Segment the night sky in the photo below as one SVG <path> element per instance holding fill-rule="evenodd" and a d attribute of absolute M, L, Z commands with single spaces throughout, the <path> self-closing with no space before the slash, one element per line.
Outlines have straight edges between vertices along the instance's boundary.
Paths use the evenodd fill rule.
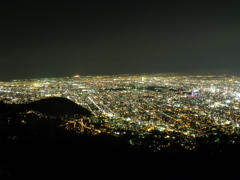
<path fill-rule="evenodd" d="M 48 0 L 0 0 L 0 81 L 9 81 L 13 79 L 55 77 L 72 76 L 76 74 L 85 75 L 105 75 L 129 73 L 151 73 L 174 72 L 209 72 L 222 71 L 238 72 L 240 65 L 240 0 L 156 0 L 65 0 L 58 0 L 54 1 Z"/>

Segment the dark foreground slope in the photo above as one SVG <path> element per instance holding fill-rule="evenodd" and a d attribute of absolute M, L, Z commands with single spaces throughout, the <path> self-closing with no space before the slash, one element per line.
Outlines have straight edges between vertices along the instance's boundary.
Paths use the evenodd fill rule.
<path fill-rule="evenodd" d="M 239 179 L 240 158 L 239 154 L 240 150 L 240 141 L 236 139 L 236 144 L 222 144 L 219 152 L 219 144 L 212 145 L 202 144 L 198 151 L 187 151 L 179 147 L 173 151 L 162 151 L 154 153 L 146 148 L 144 149 L 130 148 L 129 143 L 130 135 L 119 137 L 113 137 L 108 134 L 101 134 L 93 136 L 82 134 L 77 134 L 71 131 L 67 131 L 59 126 L 51 119 L 32 116 L 28 118 L 27 124 L 18 123 L 22 119 L 18 115 L 17 109 L 0 102 L 0 113 L 0 179 L 32 179 L 108 179 L 110 180 L 119 179 L 208 179 L 228 178 L 229 179 Z M 202 142 L 208 142 L 203 139 Z"/>
<path fill-rule="evenodd" d="M 125 138 L 116 138 L 109 135 L 102 135 L 94 136 L 70 134 L 59 134 L 58 139 L 48 138 L 32 137 L 24 140 L 1 143 L 0 156 L 1 160 L 0 167 L 0 179 L 7 179 L 9 178 L 14 179 L 107 179 L 111 180 L 118 179 L 150 179 L 154 178 L 161 179 L 215 179 L 222 178 L 235 179 L 239 178 L 239 152 L 240 148 L 236 146 L 230 148 L 224 152 L 212 154 L 206 151 L 191 152 L 183 151 L 169 153 L 165 152 L 154 153 L 145 151 L 139 151 L 130 149 Z"/>

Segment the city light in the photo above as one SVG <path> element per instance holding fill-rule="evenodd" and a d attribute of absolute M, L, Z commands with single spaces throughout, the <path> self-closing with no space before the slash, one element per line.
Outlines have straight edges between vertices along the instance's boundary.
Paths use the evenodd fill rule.
<path fill-rule="evenodd" d="M 82 133 L 86 131 L 91 134 L 108 133 L 114 136 L 119 136 L 125 134 L 130 131 L 142 138 L 146 137 L 154 131 L 166 132 L 170 144 L 166 147 L 170 146 L 175 137 L 171 137 L 169 133 L 177 133 L 181 138 L 177 141 L 182 146 L 189 149 L 194 149 L 196 145 L 194 139 L 198 137 L 205 137 L 209 131 L 209 128 L 216 127 L 227 134 L 239 133 L 240 115 L 239 107 L 240 103 L 240 85 L 239 78 L 230 76 L 181 76 L 177 75 L 167 76 L 163 74 L 141 76 L 135 75 L 94 76 L 81 76 L 77 75 L 71 78 L 52 78 L 21 80 L 16 80 L 12 82 L 1 83 L 1 92 L 0 97 L 5 103 L 12 104 L 23 104 L 50 97 L 63 97 L 71 100 L 92 112 L 93 117 L 63 117 L 67 129 Z M 166 145 L 160 145 L 157 142 L 156 149 L 162 149 Z M 132 143 L 138 143 L 137 140 L 131 140 Z M 95 126 L 100 122 L 101 126 Z"/>

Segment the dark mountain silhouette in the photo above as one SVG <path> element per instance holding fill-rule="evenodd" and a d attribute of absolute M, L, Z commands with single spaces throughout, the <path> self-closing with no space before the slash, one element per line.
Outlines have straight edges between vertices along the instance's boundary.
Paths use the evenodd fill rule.
<path fill-rule="evenodd" d="M 1 114 L 6 112 L 7 110 L 7 106 L 4 102 L 0 101 L 0 112 Z"/>
<path fill-rule="evenodd" d="M 72 115 L 77 114 L 85 116 L 91 116 L 91 112 L 79 105 L 68 99 L 59 97 L 53 97 L 45 99 L 26 104 L 16 105 L 11 105 L 18 109 L 18 111 L 30 110 L 34 110 L 42 113 L 48 115 L 57 115 L 55 116 L 62 115 Z"/>
<path fill-rule="evenodd" d="M 91 112 L 68 99 L 64 98 L 52 97 L 54 98 L 50 98 L 44 99 L 26 104 L 5 104 L 4 102 L 0 102 L 0 139 L 22 138 L 25 137 L 39 135 L 37 136 L 52 137 L 56 137 L 63 131 L 59 126 L 64 123 L 60 116 L 68 116 L 76 115 L 77 117 L 86 116 L 91 116 Z M 26 113 L 31 110 L 33 110 L 41 113 L 48 116 L 40 117 L 36 115 L 38 114 L 32 113 Z"/>

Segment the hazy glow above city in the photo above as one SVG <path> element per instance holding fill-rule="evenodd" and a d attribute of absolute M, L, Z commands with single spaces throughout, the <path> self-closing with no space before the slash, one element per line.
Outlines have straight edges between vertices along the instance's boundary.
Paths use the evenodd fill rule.
<path fill-rule="evenodd" d="M 160 0 L 153 1 L 143 0 L 95 0 L 87 1 L 83 0 L 73 1 L 58 0 L 50 2 L 46 0 L 28 2 L 24 0 L 17 1 L 1 0 L 0 14 L 3 18 L 0 31 L 1 62 L 0 73 L 0 81 L 9 81 L 13 79 L 68 76 L 70 74 L 95 75 L 108 75 L 132 73 L 185 72 L 196 73 L 221 72 L 230 72 L 239 73 L 240 59 L 239 52 L 240 24 L 239 26 L 240 13 L 239 9 L 240 1 L 232 0 L 221 0 L 221 2 L 214 0 L 188 1 L 170 0 L 172 1 Z"/>

